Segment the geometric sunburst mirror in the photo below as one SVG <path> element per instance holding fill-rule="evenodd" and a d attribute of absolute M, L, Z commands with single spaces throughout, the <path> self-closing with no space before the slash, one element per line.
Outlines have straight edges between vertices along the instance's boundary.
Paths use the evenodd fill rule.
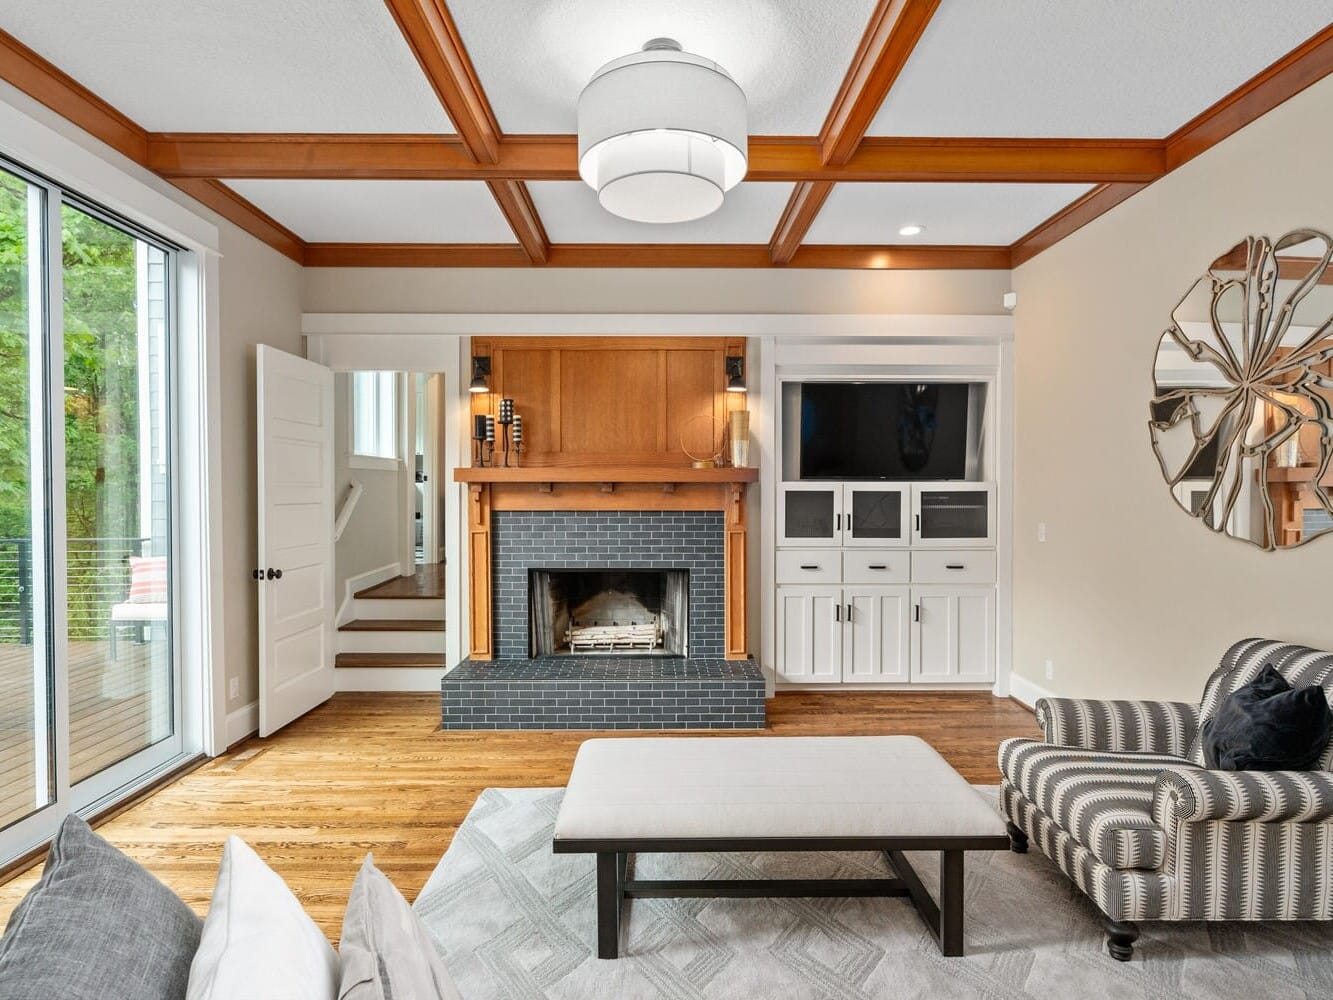
<path fill-rule="evenodd" d="M 1333 530 L 1333 273 L 1333 239 L 1319 231 L 1298 229 L 1275 240 L 1252 236 L 1215 260 L 1173 311 L 1171 326 L 1161 335 L 1155 359 L 1149 421 L 1153 449 L 1176 504 L 1210 529 L 1269 550 L 1297 546 Z"/>

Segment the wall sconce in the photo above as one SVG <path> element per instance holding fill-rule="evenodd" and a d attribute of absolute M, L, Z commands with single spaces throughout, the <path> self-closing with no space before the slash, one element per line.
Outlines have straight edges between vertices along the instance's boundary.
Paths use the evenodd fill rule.
<path fill-rule="evenodd" d="M 489 356 L 472 356 L 471 361 L 471 367 L 472 375 L 469 387 L 471 393 L 485 393 L 491 391 L 487 380 L 491 372 L 491 360 Z"/>
<path fill-rule="evenodd" d="M 730 392 L 741 393 L 747 392 L 744 370 L 744 356 L 725 356 L 725 373 L 727 377 L 726 391 Z"/>

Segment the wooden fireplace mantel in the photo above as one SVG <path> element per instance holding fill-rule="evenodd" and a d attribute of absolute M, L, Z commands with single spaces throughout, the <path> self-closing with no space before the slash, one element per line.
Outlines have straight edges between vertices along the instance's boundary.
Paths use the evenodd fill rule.
<path fill-rule="evenodd" d="M 686 466 L 633 466 L 575 465 L 510 468 L 474 467 L 454 469 L 454 480 L 468 485 L 467 517 L 470 588 L 470 657 L 479 661 L 493 658 L 491 529 L 493 512 L 509 510 L 646 510 L 717 510 L 724 514 L 724 646 L 727 659 L 746 659 L 749 655 L 746 633 L 746 568 L 747 534 L 746 485 L 758 480 L 758 469 L 732 467 L 697 469 Z"/>

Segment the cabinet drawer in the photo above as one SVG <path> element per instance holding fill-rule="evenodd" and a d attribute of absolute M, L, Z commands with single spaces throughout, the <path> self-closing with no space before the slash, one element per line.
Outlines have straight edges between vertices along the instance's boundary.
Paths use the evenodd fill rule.
<path fill-rule="evenodd" d="M 778 550 L 776 557 L 776 582 L 780 584 L 809 583 L 837 583 L 841 581 L 842 553 L 839 549 L 807 549 L 802 551 Z"/>
<path fill-rule="evenodd" d="M 958 551 L 942 550 L 933 552 L 925 551 L 913 551 L 911 558 L 911 578 L 913 583 L 949 584 L 954 583 L 994 583 L 996 578 L 996 556 L 994 551 Z"/>
<path fill-rule="evenodd" d="M 910 558 L 906 551 L 849 550 L 843 553 L 843 580 L 850 584 L 906 584 L 909 580 Z"/>

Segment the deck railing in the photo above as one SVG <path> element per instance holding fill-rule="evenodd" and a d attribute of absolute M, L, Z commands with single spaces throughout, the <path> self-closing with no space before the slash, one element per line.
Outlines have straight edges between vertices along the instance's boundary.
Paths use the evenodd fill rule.
<path fill-rule="evenodd" d="M 142 555 L 150 539 L 125 537 L 68 538 L 66 565 L 68 577 L 67 613 L 70 641 L 95 641 L 108 638 L 111 606 L 127 600 L 130 575 L 128 557 Z M 34 626 L 33 559 L 32 540 L 24 538 L 0 538 L 0 642 L 31 644 Z"/>

